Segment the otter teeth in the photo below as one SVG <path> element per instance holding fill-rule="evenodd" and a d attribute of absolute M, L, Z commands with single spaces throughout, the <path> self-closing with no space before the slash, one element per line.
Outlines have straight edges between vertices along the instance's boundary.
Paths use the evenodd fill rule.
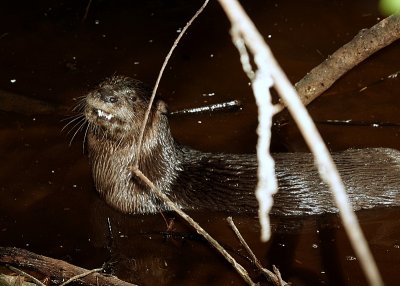
<path fill-rule="evenodd" d="M 103 111 L 99 109 L 97 109 L 97 113 L 98 117 L 108 119 L 106 120 L 110 120 L 114 117 L 113 115 Z"/>

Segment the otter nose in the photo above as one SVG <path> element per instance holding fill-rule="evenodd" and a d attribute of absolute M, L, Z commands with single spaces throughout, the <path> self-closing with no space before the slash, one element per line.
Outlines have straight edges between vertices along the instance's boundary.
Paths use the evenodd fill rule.
<path fill-rule="evenodd" d="M 114 95 L 112 91 L 105 89 L 103 89 L 99 91 L 101 100 L 102 100 L 107 103 L 114 103 L 118 101 L 118 98 L 115 96 Z"/>

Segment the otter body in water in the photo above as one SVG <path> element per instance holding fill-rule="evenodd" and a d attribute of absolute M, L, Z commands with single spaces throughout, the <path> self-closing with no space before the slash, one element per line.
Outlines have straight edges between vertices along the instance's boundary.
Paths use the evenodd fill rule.
<path fill-rule="evenodd" d="M 158 187 L 183 209 L 208 209 L 234 212 L 257 211 L 257 204 L 254 194 L 257 178 L 257 163 L 255 154 L 229 154 L 201 152 L 178 144 L 171 135 L 167 117 L 166 105 L 159 100 L 152 108 L 144 136 L 139 165 L 139 169 Z M 96 189 L 107 202 L 115 208 L 126 213 L 152 213 L 170 209 L 150 191 L 148 187 L 131 173 L 129 169 L 135 159 L 140 129 L 148 103 L 150 92 L 141 82 L 129 78 L 116 76 L 106 80 L 86 96 L 85 116 L 89 124 L 88 139 L 88 150 Z M 338 167 L 355 210 L 364 209 L 380 206 L 391 206 L 400 205 L 400 191 L 398 179 L 400 174 L 400 152 L 392 149 L 361 149 L 332 154 Z M 282 215 L 311 215 L 337 211 L 328 188 L 322 183 L 314 166 L 312 155 L 307 153 L 274 153 L 279 190 L 274 197 L 274 205 L 272 213 Z"/>

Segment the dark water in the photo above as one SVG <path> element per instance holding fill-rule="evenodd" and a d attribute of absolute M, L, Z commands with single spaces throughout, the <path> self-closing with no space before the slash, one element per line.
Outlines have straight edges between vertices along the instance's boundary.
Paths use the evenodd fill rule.
<path fill-rule="evenodd" d="M 78 134 L 72 144 L 68 145 L 73 133 L 61 132 L 66 115 L 33 115 L 0 111 L 0 246 L 15 246 L 67 261 L 86 268 L 100 267 L 104 262 L 111 262 L 108 270 L 123 279 L 143 285 L 241 285 L 245 284 L 226 262 L 189 227 L 173 214 L 168 214 L 167 220 L 174 218 L 174 232 L 169 233 L 162 215 L 140 216 L 124 216 L 108 208 L 98 197 L 93 186 L 86 157 L 83 153 L 83 134 Z M 153 84 L 163 60 L 178 33 L 200 5 L 201 1 L 93 1 L 85 20 L 86 1 L 20 1 L 0 4 L 0 90 L 64 106 L 72 106 L 77 98 L 105 77 L 115 73 L 128 75 Z M 161 96 L 173 110 L 233 99 L 241 99 L 245 105 L 241 112 L 174 118 L 171 123 L 174 135 L 181 142 L 201 150 L 231 152 L 253 152 L 255 148 L 256 109 L 251 92 L 228 33 L 229 24 L 217 2 L 213 1 L 190 29 L 176 51 L 163 78 L 160 88 Z M 351 39 L 360 29 L 371 26 L 381 18 L 376 8 L 377 1 L 340 1 L 308 0 L 304 1 L 245 1 L 246 9 L 266 38 L 278 60 L 293 82 L 297 81 L 332 52 Z M 324 124 L 328 120 L 355 120 L 370 123 L 380 122 L 399 123 L 399 79 L 378 81 L 399 69 L 399 44 L 395 43 L 373 56 L 352 71 L 309 107 L 313 117 L 322 123 L 317 125 L 331 150 L 368 146 L 400 148 L 399 127 L 346 126 Z M 258 220 L 252 216 L 232 215 L 241 231 L 265 266 L 278 265 L 285 280 L 301 285 L 367 285 L 338 218 L 334 216 L 289 219 L 273 218 L 274 232 L 272 240 L 266 244 L 259 242 Z M 400 248 L 399 208 L 358 212 L 365 233 L 387 286 L 399 284 Z M 256 281 L 263 281 L 225 222 L 226 214 L 214 213 L 193 213 L 194 217 L 242 263 Z M 274 149 L 305 150 L 304 145 L 296 129 L 290 124 L 281 128 L 274 139 Z"/>

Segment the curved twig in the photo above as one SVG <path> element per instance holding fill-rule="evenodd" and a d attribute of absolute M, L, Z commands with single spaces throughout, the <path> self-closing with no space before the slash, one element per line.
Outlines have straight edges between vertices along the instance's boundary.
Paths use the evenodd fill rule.
<path fill-rule="evenodd" d="M 193 22 L 202 12 L 210 0 L 206 0 L 203 4 L 190 20 L 189 20 L 176 39 L 174 43 L 166 57 L 161 68 L 157 79 L 149 102 L 141 128 L 139 137 L 138 142 L 137 152 L 136 153 L 134 165 L 138 167 L 138 164 L 141 152 L 141 148 L 144 134 L 153 102 L 162 76 L 169 60 L 173 52 L 186 31 Z"/>

